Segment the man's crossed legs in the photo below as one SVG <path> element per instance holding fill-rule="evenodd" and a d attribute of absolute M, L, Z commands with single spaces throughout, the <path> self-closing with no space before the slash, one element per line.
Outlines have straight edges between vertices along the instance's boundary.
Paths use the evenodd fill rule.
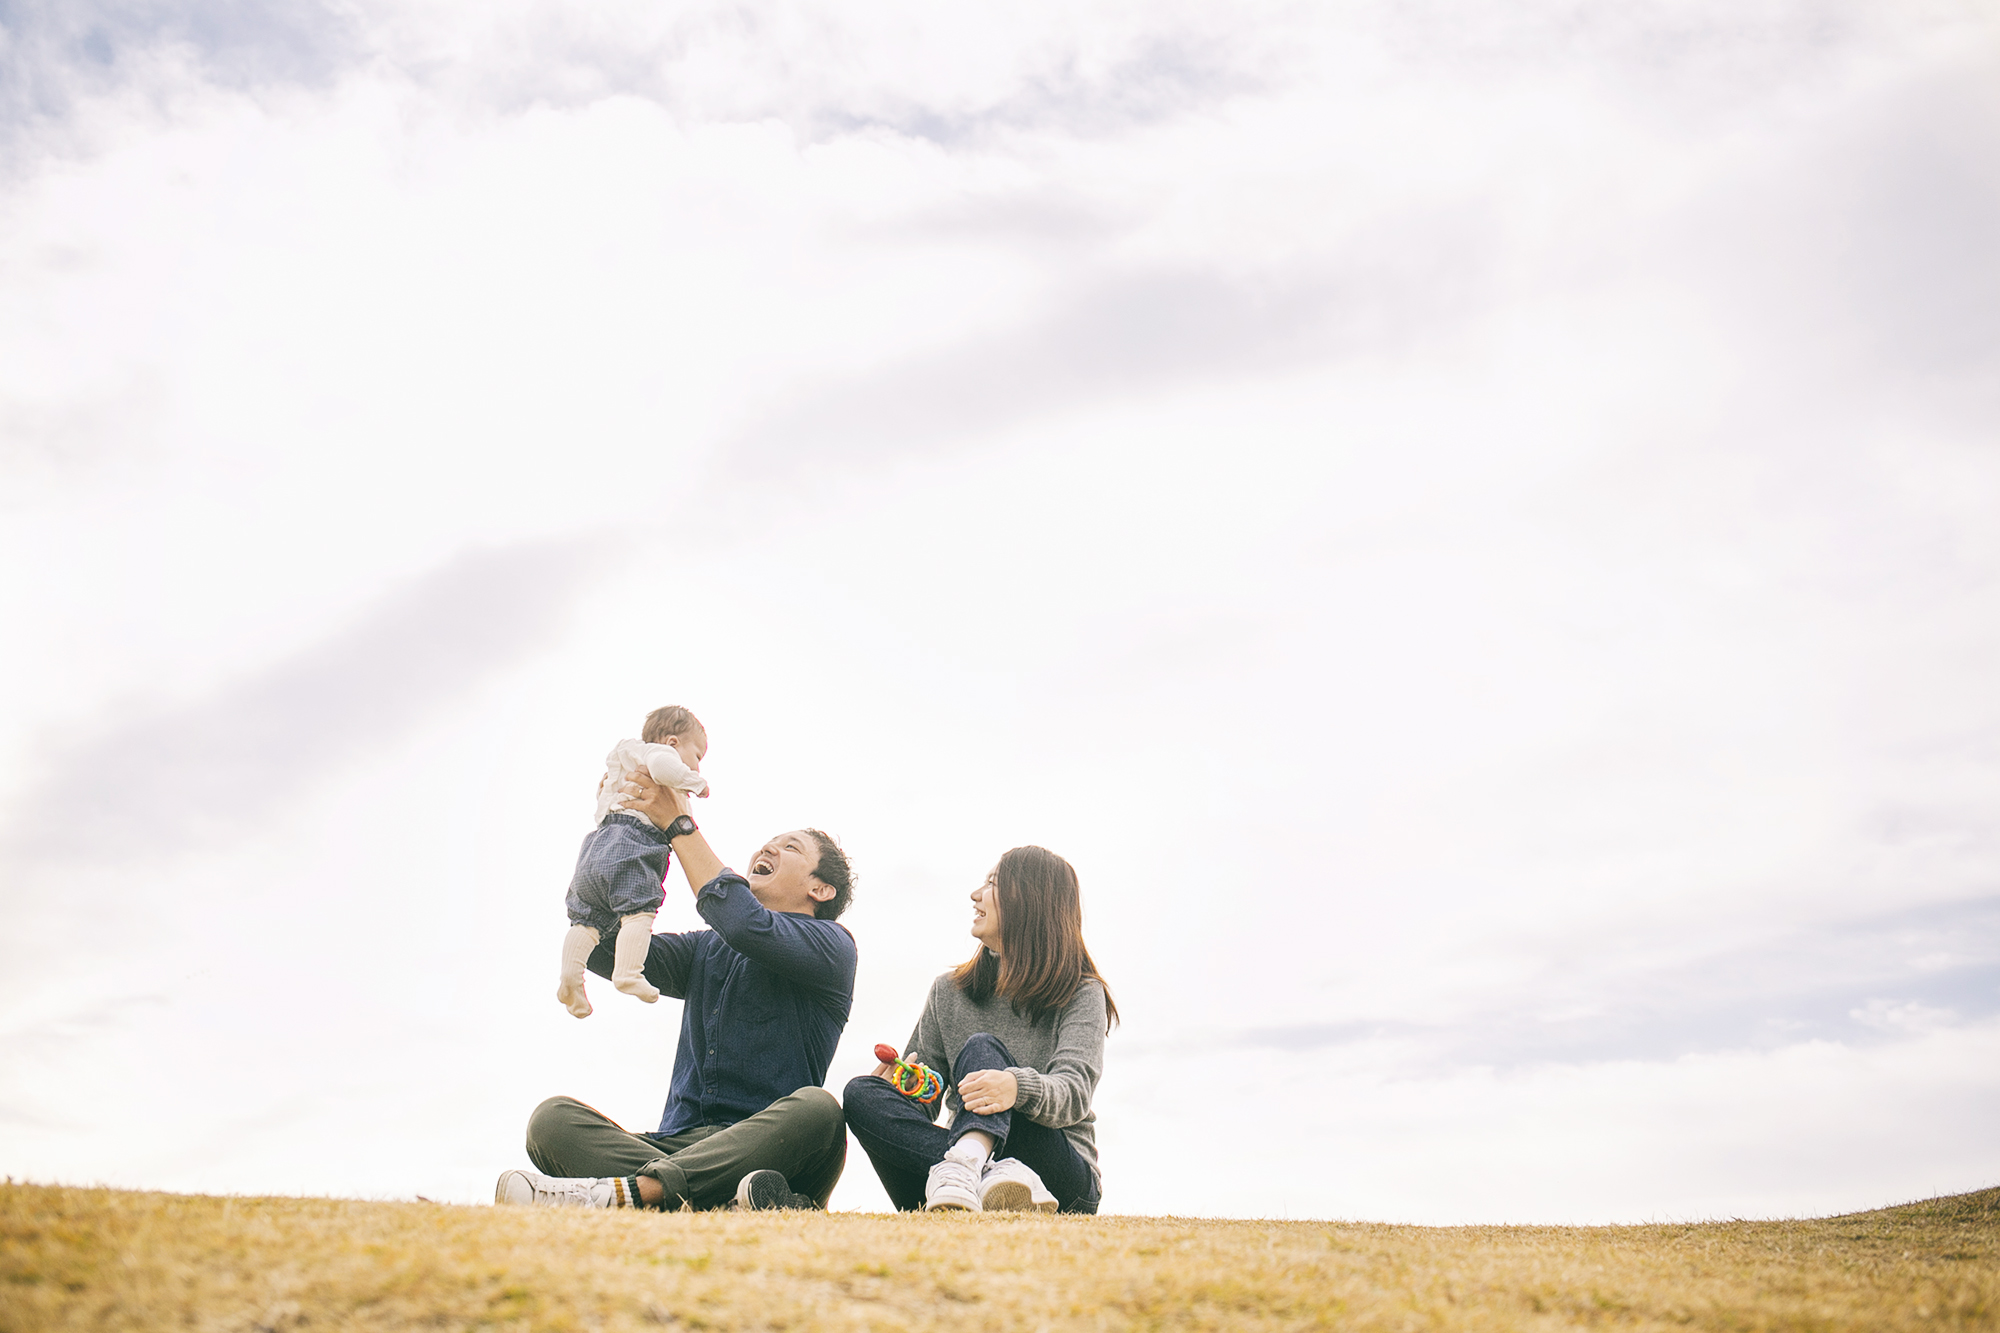
<path fill-rule="evenodd" d="M 736 1202 L 745 1207 L 824 1207 L 845 1166 L 846 1133 L 839 1101 L 821 1087 L 799 1089 L 745 1120 L 726 1127 L 700 1126 L 676 1135 L 632 1134 L 583 1102 L 555 1096 L 539 1105 L 529 1120 L 526 1149 L 538 1172 L 504 1172 L 496 1189 L 496 1203 L 527 1203 L 710 1209 Z"/>

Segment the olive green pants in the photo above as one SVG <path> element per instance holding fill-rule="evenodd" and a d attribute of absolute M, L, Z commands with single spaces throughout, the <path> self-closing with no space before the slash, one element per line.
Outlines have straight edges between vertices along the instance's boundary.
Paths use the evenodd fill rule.
<path fill-rule="evenodd" d="M 632 1134 L 590 1106 L 568 1097 L 553 1097 L 540 1104 L 531 1116 L 526 1133 L 526 1150 L 536 1169 L 548 1175 L 566 1177 L 651 1176 L 664 1187 L 663 1209 L 709 1209 L 728 1205 L 745 1175 L 764 1168 L 782 1171 L 794 1192 L 810 1197 L 823 1209 L 844 1168 L 847 1138 L 839 1101 L 822 1087 L 802 1088 L 730 1127 L 699 1126 L 675 1135 Z"/>

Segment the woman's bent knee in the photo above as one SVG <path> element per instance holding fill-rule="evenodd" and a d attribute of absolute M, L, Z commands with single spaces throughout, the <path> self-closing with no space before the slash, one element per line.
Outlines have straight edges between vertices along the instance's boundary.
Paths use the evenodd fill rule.
<path fill-rule="evenodd" d="M 858 1118 L 865 1120 L 872 1118 L 874 1112 L 884 1104 L 883 1092 L 901 1097 L 886 1080 L 874 1075 L 861 1075 L 850 1080 L 844 1088 L 841 1102 L 846 1118 L 851 1122 Z"/>
<path fill-rule="evenodd" d="M 1012 1064 L 1012 1058 L 1003 1042 L 990 1034 L 982 1032 L 969 1036 L 961 1047 L 957 1059 L 952 1063 L 955 1071 L 963 1067 L 969 1058 L 985 1056 L 999 1059 L 1004 1064 Z"/>

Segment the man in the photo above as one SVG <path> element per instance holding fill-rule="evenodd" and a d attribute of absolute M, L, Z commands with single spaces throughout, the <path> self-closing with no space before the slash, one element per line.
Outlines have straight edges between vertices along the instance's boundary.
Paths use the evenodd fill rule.
<path fill-rule="evenodd" d="M 858 956 L 852 935 L 835 921 L 852 899 L 852 877 L 845 855 L 829 836 L 811 829 L 777 835 L 753 855 L 747 878 L 724 867 L 690 817 L 683 794 L 635 774 L 626 808 L 645 814 L 667 834 L 709 930 L 652 935 L 644 975 L 660 992 L 685 1001 L 669 1096 L 658 1132 L 634 1135 L 574 1098 L 551 1097 L 530 1118 L 525 1145 L 537 1171 L 505 1171 L 496 1186 L 495 1203 L 709 1209 L 722 1206 L 824 1208 L 845 1164 L 846 1133 L 838 1100 L 821 1086 L 850 1012 Z M 609 976 L 616 956 L 606 941 L 588 959 L 591 970 Z"/>

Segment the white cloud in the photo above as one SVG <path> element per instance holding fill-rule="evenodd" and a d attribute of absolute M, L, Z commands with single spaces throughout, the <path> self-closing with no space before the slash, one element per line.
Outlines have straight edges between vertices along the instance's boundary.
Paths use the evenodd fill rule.
<path fill-rule="evenodd" d="M 1926 1032 L 1954 1025 L 1957 1016 L 1952 1010 L 1928 1006 L 1915 1001 L 1895 1001 L 1873 997 L 1866 1005 L 1851 1012 L 1853 1019 L 1867 1026 L 1885 1031 Z"/>
<path fill-rule="evenodd" d="M 1431 1077 L 1395 1077 L 1357 1063 L 1246 1056 L 1226 1068 L 1239 1095 L 1226 1100 L 1260 1119 L 1256 1087 L 1285 1109 L 1285 1133 L 1232 1135 L 1201 1114 L 1153 1109 L 1173 1099 L 1184 1070 L 1168 1058 L 1134 1062 L 1104 1092 L 1106 1170 L 1132 1181 L 1120 1205 L 1136 1212 L 1195 1212 L 1225 1187 L 1241 1213 L 1434 1223 L 1592 1223 L 1822 1215 L 1960 1191 L 2000 1176 L 1989 1133 L 1996 1033 L 1990 1021 L 1874 1048 L 1808 1042 L 1765 1053 L 1715 1051 L 1668 1062 L 1619 1061 L 1499 1071 L 1474 1065 Z"/>
<path fill-rule="evenodd" d="M 1592 1219 L 1853 1207 L 1990 1180 L 1970 1132 L 1993 1090 L 1971 1072 L 2000 1010 L 1993 513 L 1991 263 L 1994 26 L 1975 8 L 1577 6 L 1231 10 L 1053 6 L 961 21 L 933 9 L 551 7 L 296 9 L 226 32 L 190 9 L 15 22 L 9 56 L 42 90 L 10 112 L 0 250 L 0 595 L 15 711 L 0 726 L 8 876 L 0 1102 L 14 1174 L 161 1186 L 478 1196 L 539 1096 L 564 1090 L 646 1123 L 664 1095 L 673 1006 L 608 1005 L 578 1025 L 549 998 L 563 885 L 598 756 L 669 698 L 708 720 L 724 854 L 800 822 L 841 832 L 861 869 L 862 981 L 835 1085 L 908 1028 L 925 981 L 963 950 L 961 894 L 1009 844 L 1049 844 L 1083 870 L 1092 943 L 1127 1012 L 1104 1087 L 1109 1207 L 1465 1219 Z M 1188 1195 L 1163 1197 L 1145 1163 L 1186 1149 L 1238 1058 L 1283 1077 Z M 1272 1154 L 1302 1134 L 1331 1143 L 1324 1168 L 1286 1175 Z M 155 1133 L 105 1148 L 142 1097 Z M 858 1157 L 839 1202 L 880 1205 Z"/>

